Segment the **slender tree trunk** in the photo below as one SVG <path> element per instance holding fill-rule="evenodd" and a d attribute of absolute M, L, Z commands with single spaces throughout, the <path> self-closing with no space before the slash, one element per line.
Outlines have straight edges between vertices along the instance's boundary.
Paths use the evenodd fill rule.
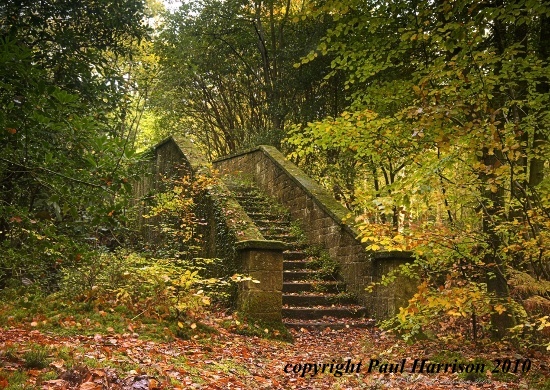
<path fill-rule="evenodd" d="M 507 309 L 503 312 L 493 311 L 491 318 L 493 337 L 497 339 L 503 337 L 507 332 L 509 328 L 513 327 L 516 323 L 515 316 L 509 304 L 510 300 L 510 292 L 507 283 L 505 265 L 502 258 L 499 254 L 502 250 L 503 243 L 500 235 L 496 230 L 499 222 L 505 219 L 505 203 L 504 199 L 505 195 L 504 190 L 501 186 L 496 187 L 488 185 L 492 175 L 490 174 L 482 174 L 480 178 L 483 187 L 481 191 L 483 201 L 482 208 L 483 215 L 482 220 L 483 232 L 487 237 L 485 253 L 483 260 L 487 270 L 487 280 L 486 280 L 488 292 L 493 296 L 493 306 L 499 305 Z M 496 154 L 489 154 L 488 148 L 484 148 L 482 159 L 484 166 L 492 167 L 499 163 L 499 159 Z"/>

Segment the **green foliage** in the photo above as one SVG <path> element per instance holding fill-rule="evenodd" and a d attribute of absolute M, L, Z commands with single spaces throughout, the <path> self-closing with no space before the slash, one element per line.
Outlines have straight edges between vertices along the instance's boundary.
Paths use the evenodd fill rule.
<path fill-rule="evenodd" d="M 197 204 L 195 200 L 209 188 L 213 187 L 216 183 L 215 179 L 204 175 L 198 175 L 192 179 L 188 176 L 169 178 L 164 178 L 163 185 L 167 190 L 158 192 L 152 197 L 151 204 L 143 218 L 153 221 L 149 225 L 156 233 L 153 248 L 157 255 L 187 259 L 194 258 L 201 247 L 201 225 L 205 224 L 196 212 Z"/>
<path fill-rule="evenodd" d="M 448 337 L 455 338 L 454 332 L 460 329 L 465 333 L 469 333 L 474 340 L 481 335 L 479 327 L 483 320 L 492 310 L 499 311 L 507 310 L 502 306 L 491 307 L 489 298 L 485 286 L 474 283 L 465 283 L 459 279 L 453 279 L 450 275 L 445 284 L 436 289 L 430 289 L 427 283 L 420 284 L 417 293 L 410 299 L 407 307 L 402 307 L 396 316 L 384 322 L 383 326 L 398 332 L 405 340 L 410 341 L 426 338 L 438 337 L 444 339 Z"/>
<path fill-rule="evenodd" d="M 299 221 L 293 220 L 295 221 L 291 221 L 290 225 L 289 230 L 290 235 L 296 240 L 298 244 L 306 244 L 307 242 L 307 238 L 303 229 Z M 278 215 L 283 214 L 281 213 L 277 213 Z M 287 215 L 288 214 L 288 210 L 286 210 Z"/>
<path fill-rule="evenodd" d="M 314 248 L 308 248 L 307 253 L 312 257 L 308 264 L 313 269 L 318 271 L 315 276 L 319 279 L 322 280 L 327 277 L 334 277 L 337 273 L 339 269 L 339 265 L 337 261 L 332 258 L 327 251 L 321 248 L 312 247 Z"/>
<path fill-rule="evenodd" d="M 5 2 L 0 6 L 0 262 L 0 287 L 22 280 L 38 283 L 48 291 L 55 289 L 60 266 L 73 263 L 85 250 L 85 244 L 94 243 L 98 246 L 115 246 L 128 237 L 127 213 L 131 189 L 130 183 L 137 173 L 128 168 L 136 159 L 129 138 L 131 129 L 125 125 L 127 103 L 135 90 L 127 81 L 129 73 L 118 68 L 119 62 L 128 59 L 137 42 L 146 37 L 147 28 L 143 22 L 144 10 L 141 0 L 116 1 L 101 0 L 87 4 L 76 2 L 48 3 L 31 1 Z"/>
<path fill-rule="evenodd" d="M 451 322 L 463 318 L 462 330 L 472 329 L 471 337 L 478 335 L 472 322 L 500 337 L 520 321 L 532 322 L 547 312 L 548 292 L 542 287 L 550 278 L 548 270 L 549 250 L 546 234 L 550 225 L 548 181 L 548 105 L 550 97 L 548 73 L 549 9 L 546 4 L 525 0 L 487 4 L 466 2 L 442 3 L 400 1 L 383 3 L 366 0 L 348 2 L 333 0 L 311 11 L 312 15 L 332 18 L 336 24 L 301 63 L 306 65 L 320 54 L 333 56 L 331 78 L 344 76 L 349 96 L 348 107 L 344 112 L 294 127 L 286 143 L 292 148 L 291 156 L 315 174 L 358 216 L 357 225 L 369 250 L 413 250 L 418 259 L 411 269 L 423 283 L 408 308 L 403 308 L 393 324 L 403 331 L 421 334 L 430 320 L 442 314 Z M 329 168 L 337 171 L 328 181 L 322 176 Z M 461 299 L 460 304 L 451 297 L 453 293 Z M 474 305 L 472 295 L 481 294 Z"/>
<path fill-rule="evenodd" d="M 224 199 L 224 195 L 217 193 L 219 186 L 218 179 L 205 175 L 195 175 L 192 179 L 188 176 L 177 176 L 173 178 L 164 178 L 162 184 L 164 191 L 156 193 L 152 198 L 144 216 L 149 226 L 155 234 L 148 244 L 148 250 L 151 256 L 169 259 L 173 259 L 181 267 L 200 275 L 196 284 L 214 301 L 227 306 L 231 304 L 235 295 L 236 283 L 229 277 L 237 271 L 235 266 L 231 266 L 231 261 L 234 251 L 233 243 L 228 241 L 232 235 L 227 231 L 228 227 L 224 223 L 228 217 L 224 211 L 223 204 L 219 202 Z M 209 236 L 208 220 L 218 221 L 221 225 L 217 227 L 216 231 L 225 249 L 218 253 L 219 258 L 208 258 L 200 257 L 204 244 L 203 235 Z M 219 213 L 224 216 L 212 217 L 212 212 Z"/>
<path fill-rule="evenodd" d="M 0 379 L 6 379 L 9 385 L 4 389 L 9 390 L 23 390 L 28 388 L 26 384 L 28 377 L 25 372 L 21 371 L 22 370 L 12 371 L 9 375 L 6 373 L 0 373 Z"/>
<path fill-rule="evenodd" d="M 60 295 L 72 301 L 85 301 L 99 308 L 122 306 L 134 314 L 161 319 L 178 319 L 198 315 L 206 304 L 210 303 L 209 298 L 204 295 L 202 290 L 196 290 L 196 284 L 200 278 L 197 271 L 192 271 L 183 267 L 175 260 L 152 260 L 141 257 L 134 253 L 124 253 L 120 252 L 113 254 L 99 254 L 95 257 L 91 258 L 82 265 L 71 269 L 65 269 L 61 284 Z"/>
<path fill-rule="evenodd" d="M 211 157 L 224 155 L 234 151 L 260 144 L 279 145 L 289 121 L 303 122 L 325 115 L 341 102 L 336 87 L 340 82 L 322 80 L 330 61 L 321 59 L 298 70 L 293 66 L 325 32 L 331 22 L 306 17 L 305 11 L 313 2 L 298 3 L 275 0 L 265 2 L 255 1 L 245 6 L 239 1 L 202 0 L 184 4 L 178 11 L 165 16 L 165 23 L 155 43 L 155 52 L 159 55 L 161 69 L 158 92 L 150 99 L 166 128 L 174 129 L 191 138 Z"/>
<path fill-rule="evenodd" d="M 23 360 L 24 358 L 26 368 L 31 368 L 42 369 L 48 366 L 50 361 L 49 357 L 50 355 L 50 351 L 48 347 L 36 344 L 38 345 L 31 345 L 29 350 L 25 351 L 23 355 Z"/>

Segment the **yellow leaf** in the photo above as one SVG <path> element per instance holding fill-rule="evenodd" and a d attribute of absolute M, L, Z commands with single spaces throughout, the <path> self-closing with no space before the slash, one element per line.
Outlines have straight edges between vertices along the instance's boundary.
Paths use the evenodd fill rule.
<path fill-rule="evenodd" d="M 184 328 L 184 326 L 182 322 L 178 322 L 178 327 L 180 328 Z"/>
<path fill-rule="evenodd" d="M 506 308 L 503 306 L 499 304 L 494 307 L 495 311 L 499 312 L 497 313 L 500 314 L 501 314 L 506 311 Z"/>

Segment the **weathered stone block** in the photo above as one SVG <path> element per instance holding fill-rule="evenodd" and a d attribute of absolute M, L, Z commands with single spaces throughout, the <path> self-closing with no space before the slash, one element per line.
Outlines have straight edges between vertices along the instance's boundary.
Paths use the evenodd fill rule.
<path fill-rule="evenodd" d="M 282 292 L 268 291 L 255 291 L 247 290 L 249 291 L 244 291 L 239 295 L 238 306 L 238 310 L 250 318 L 260 319 L 270 321 L 281 321 L 282 296 Z"/>
<path fill-rule="evenodd" d="M 247 281 L 243 282 L 242 290 L 246 290 L 271 291 L 282 291 L 283 279 L 283 274 L 281 269 L 277 271 L 252 271 L 247 273 L 253 280 L 260 281 L 258 283 L 251 281 Z"/>
<path fill-rule="evenodd" d="M 242 271 L 247 273 L 261 270 L 282 272 L 283 268 L 283 257 L 282 252 L 285 247 L 283 243 L 277 242 L 279 246 L 278 249 L 243 249 L 239 250 L 239 256 L 242 267 Z"/>

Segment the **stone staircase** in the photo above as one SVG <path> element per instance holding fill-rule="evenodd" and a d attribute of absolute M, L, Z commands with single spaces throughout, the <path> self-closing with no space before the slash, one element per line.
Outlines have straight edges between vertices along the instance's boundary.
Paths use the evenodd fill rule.
<path fill-rule="evenodd" d="M 308 245 L 296 222 L 292 222 L 289 212 L 272 199 L 262 194 L 255 186 L 228 180 L 227 185 L 235 198 L 259 229 L 267 240 L 283 241 L 287 247 L 283 254 L 283 307 L 282 311 L 283 321 L 288 327 L 302 329 L 300 328 L 337 329 L 347 327 L 365 327 L 373 325 L 373 320 L 366 318 L 366 308 L 357 304 L 356 299 L 346 292 L 346 286 L 339 277 L 335 263 L 331 262 L 326 251 Z"/>

